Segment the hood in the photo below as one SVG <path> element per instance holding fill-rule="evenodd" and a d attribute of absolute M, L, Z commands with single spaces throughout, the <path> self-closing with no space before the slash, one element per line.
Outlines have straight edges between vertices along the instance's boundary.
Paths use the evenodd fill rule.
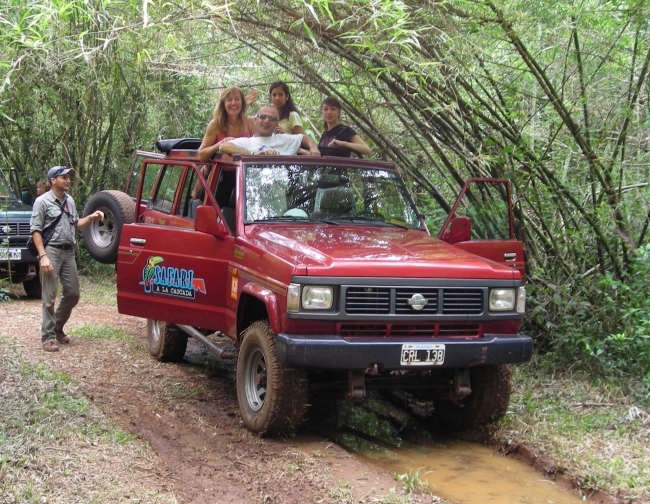
<path fill-rule="evenodd" d="M 341 225 L 295 225 L 249 226 L 247 237 L 253 245 L 292 264 L 305 268 L 308 275 L 320 276 L 373 277 L 496 279 L 511 280 L 520 276 L 516 270 L 467 252 L 431 236 L 423 231 L 393 227 Z"/>
<path fill-rule="evenodd" d="M 0 198 L 0 220 L 4 220 L 6 217 L 15 218 L 30 218 L 32 213 L 32 207 L 29 206 L 13 198 Z M 8 216 L 4 215 L 8 213 Z"/>

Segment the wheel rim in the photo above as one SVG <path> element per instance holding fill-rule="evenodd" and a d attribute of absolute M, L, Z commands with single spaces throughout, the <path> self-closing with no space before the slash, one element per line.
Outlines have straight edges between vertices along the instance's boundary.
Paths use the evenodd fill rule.
<path fill-rule="evenodd" d="M 92 221 L 89 226 L 90 228 L 90 234 L 95 245 L 100 248 L 107 248 L 114 242 L 116 235 L 115 217 L 109 209 L 105 207 L 101 207 L 96 210 L 100 210 L 104 213 L 104 217 L 103 221 Z"/>
<path fill-rule="evenodd" d="M 246 400 L 250 409 L 256 412 L 261 410 L 264 404 L 266 394 L 267 384 L 266 361 L 263 353 L 259 348 L 255 348 L 247 357 L 245 365 L 244 385 Z"/>
<path fill-rule="evenodd" d="M 150 341 L 157 344 L 160 340 L 161 336 L 161 329 L 159 321 L 155 320 L 147 319 L 147 330 Z"/>

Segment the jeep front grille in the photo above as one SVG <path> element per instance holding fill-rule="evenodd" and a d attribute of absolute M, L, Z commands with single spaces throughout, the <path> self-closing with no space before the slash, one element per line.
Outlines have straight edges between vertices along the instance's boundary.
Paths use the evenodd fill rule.
<path fill-rule="evenodd" d="M 30 235 L 30 222 L 18 223 L 11 223 L 5 224 L 0 222 L 0 236 L 5 236 Z M 6 233 L 5 226 L 9 226 L 9 233 Z"/>
<path fill-rule="evenodd" d="M 391 289 L 387 288 L 363 287 L 349 287 L 346 293 L 346 312 L 349 314 L 390 314 L 390 309 Z"/>
<path fill-rule="evenodd" d="M 478 315 L 484 312 L 484 288 L 452 288 L 384 287 L 359 287 L 355 286 L 345 289 L 345 310 L 347 314 L 357 315 L 362 314 L 390 314 L 420 316 L 443 315 Z M 419 302 L 414 302 L 414 296 L 419 295 Z M 420 310 L 414 309 L 414 305 L 420 305 Z M 423 297 L 426 303 L 420 302 Z"/>
<path fill-rule="evenodd" d="M 340 335 L 343 337 L 393 337 L 424 338 L 447 337 L 465 337 L 476 338 L 481 336 L 482 332 L 482 324 L 367 324 L 357 324 L 344 323 L 340 325 Z"/>

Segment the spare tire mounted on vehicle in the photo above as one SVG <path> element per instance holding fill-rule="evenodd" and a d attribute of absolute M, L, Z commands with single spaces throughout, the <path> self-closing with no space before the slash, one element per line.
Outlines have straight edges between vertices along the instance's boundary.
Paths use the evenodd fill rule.
<path fill-rule="evenodd" d="M 98 210 L 104 212 L 104 220 L 92 222 L 82 230 L 82 234 L 85 247 L 92 258 L 103 263 L 112 263 L 116 260 L 122 226 L 125 224 L 132 223 L 135 210 L 135 204 L 131 197 L 124 192 L 112 190 L 106 190 L 95 194 L 89 199 L 84 209 L 83 216 L 87 216 Z"/>

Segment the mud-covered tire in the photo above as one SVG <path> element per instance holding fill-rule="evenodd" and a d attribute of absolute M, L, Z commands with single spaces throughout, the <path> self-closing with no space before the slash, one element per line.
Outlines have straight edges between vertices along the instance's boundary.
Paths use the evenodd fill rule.
<path fill-rule="evenodd" d="M 42 287 L 41 282 L 39 276 L 37 276 L 29 280 L 23 281 L 22 284 L 26 294 L 29 298 L 36 299 L 41 299 L 42 295 Z"/>
<path fill-rule="evenodd" d="M 238 402 L 244 425 L 251 431 L 260 435 L 270 435 L 291 434 L 302 422 L 306 411 L 308 396 L 307 377 L 304 370 L 285 368 L 278 362 L 275 351 L 275 335 L 267 321 L 258 321 L 249 326 L 244 332 L 238 355 L 236 370 L 236 383 Z"/>
<path fill-rule="evenodd" d="M 509 367 L 505 365 L 481 365 L 470 368 L 471 394 L 464 399 L 455 402 L 438 399 L 433 401 L 435 414 L 442 425 L 448 428 L 456 430 L 465 430 L 475 428 L 492 421 L 498 420 L 506 414 L 511 391 L 511 373 Z"/>
<path fill-rule="evenodd" d="M 147 337 L 150 354 L 158 360 L 162 362 L 181 362 L 186 351 L 187 346 L 188 336 L 172 324 L 155 320 L 147 319 Z"/>
<path fill-rule="evenodd" d="M 98 210 L 102 211 L 105 217 L 103 221 L 93 221 L 81 231 L 85 247 L 91 257 L 102 263 L 112 263 L 116 261 L 121 231 L 124 224 L 132 223 L 135 211 L 135 203 L 125 192 L 108 190 L 94 194 L 88 201 L 83 212 L 84 217 Z"/>

